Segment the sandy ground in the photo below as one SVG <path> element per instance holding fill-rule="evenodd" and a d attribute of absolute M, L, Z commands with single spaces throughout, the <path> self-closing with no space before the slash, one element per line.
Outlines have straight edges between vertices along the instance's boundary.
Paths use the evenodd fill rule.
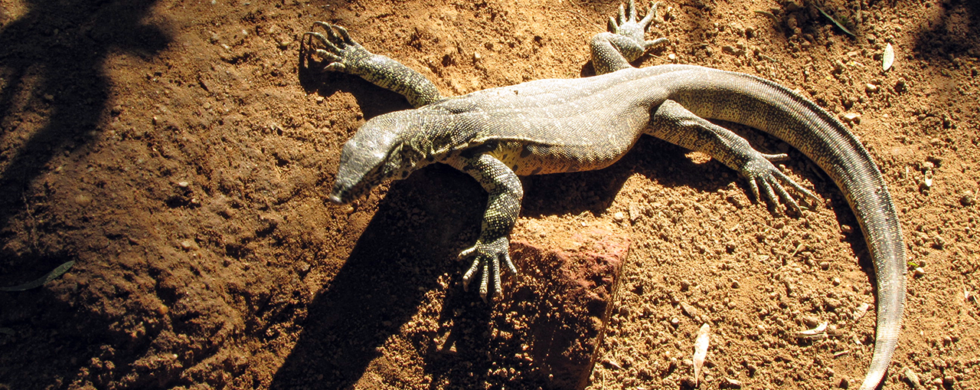
<path fill-rule="evenodd" d="M 327 202 L 342 145 L 368 118 L 409 107 L 402 97 L 350 76 L 299 77 L 299 37 L 317 19 L 345 25 L 364 46 L 423 72 L 447 96 L 543 78 L 573 78 L 591 75 L 587 42 L 615 14 L 618 3 L 559 0 L 410 1 L 112 0 L 0 0 L 0 287 L 31 281 L 70 259 L 77 262 L 70 272 L 37 290 L 0 293 L 0 389 L 125 388 L 534 388 L 548 384 L 525 375 L 529 355 L 520 352 L 520 320 L 507 317 L 515 295 L 488 306 L 460 287 L 464 265 L 454 257 L 475 240 L 486 195 L 471 178 L 448 167 L 432 166 L 344 207 Z M 633 244 L 590 388 L 679 388 L 689 386 L 691 350 L 701 323 L 713 324 L 703 388 L 723 387 L 809 389 L 858 386 L 869 361 L 874 328 L 873 275 L 862 235 L 837 188 L 795 150 L 785 170 L 821 196 L 825 203 L 795 219 L 773 213 L 750 199 L 744 180 L 715 160 L 646 138 L 620 162 L 602 171 L 525 178 L 524 210 L 513 236 L 532 242 L 602 226 Z M 859 38 L 848 37 L 804 1 L 667 1 L 650 35 L 668 37 L 671 43 L 644 56 L 638 67 L 681 62 L 760 75 L 799 91 L 839 116 L 859 114 L 849 125 L 879 162 L 899 211 L 911 267 L 925 272 L 908 278 L 908 298 L 901 338 L 884 389 L 910 389 L 904 373 L 910 368 L 927 388 L 980 389 L 978 210 L 980 6 L 970 1 L 823 1 L 825 9 L 854 27 Z M 831 338 L 799 341 L 792 334 L 825 320 L 832 325 Z M 784 151 L 785 144 L 738 127 L 762 151 Z M 881 53 L 889 42 L 895 49 L 895 66 L 882 73 Z"/>

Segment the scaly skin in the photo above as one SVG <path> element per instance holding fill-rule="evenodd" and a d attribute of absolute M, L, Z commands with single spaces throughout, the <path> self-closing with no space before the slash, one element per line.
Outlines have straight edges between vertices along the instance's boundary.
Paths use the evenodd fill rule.
<path fill-rule="evenodd" d="M 579 79 L 541 80 L 444 99 L 425 77 L 389 58 L 371 53 L 352 40 L 344 28 L 320 22 L 315 25 L 327 33 L 305 33 L 301 55 L 304 64 L 321 71 L 340 71 L 356 75 L 404 95 L 417 109 L 389 113 L 369 120 L 344 147 L 331 199 L 341 204 L 390 179 L 403 179 L 415 170 L 435 162 L 448 164 L 474 177 L 490 194 L 477 244 L 460 254 L 476 258 L 464 275 L 464 287 L 481 274 L 480 293 L 484 299 L 500 292 L 500 264 L 517 273 L 508 255 L 510 233 L 519 214 L 523 192 L 518 176 L 602 169 L 620 159 L 644 133 L 681 146 L 706 153 L 746 177 L 755 198 L 781 202 L 798 214 L 801 210 L 784 185 L 807 197 L 818 198 L 778 170 L 771 162 L 788 158 L 784 155 L 767 155 L 754 150 L 744 138 L 705 119 L 730 121 L 760 129 L 791 144 L 825 170 L 842 191 L 862 227 L 873 260 L 877 282 L 877 333 L 871 365 L 861 389 L 870 390 L 879 385 L 896 346 L 905 297 L 905 254 L 899 222 L 883 178 L 869 153 L 837 119 L 810 101 L 778 84 L 750 75 L 687 65 L 666 65 L 637 69 L 628 64 L 650 48 L 666 40 L 644 41 L 645 31 L 656 15 L 655 8 L 638 23 L 633 1 L 610 22 L 610 32 L 597 34 L 591 42 L 593 64 L 599 76 Z"/>

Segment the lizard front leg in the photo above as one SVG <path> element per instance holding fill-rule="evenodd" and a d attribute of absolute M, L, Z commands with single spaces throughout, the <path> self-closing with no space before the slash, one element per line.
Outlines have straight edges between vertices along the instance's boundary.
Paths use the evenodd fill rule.
<path fill-rule="evenodd" d="M 783 184 L 787 184 L 806 196 L 818 201 L 817 197 L 777 169 L 771 162 L 789 159 L 786 154 L 763 154 L 752 148 L 748 141 L 729 130 L 708 121 L 696 115 L 673 100 L 666 100 L 656 110 L 646 133 L 685 148 L 704 152 L 747 178 L 751 190 L 756 200 L 761 201 L 760 190 L 767 200 L 775 204 L 777 197 L 790 209 L 799 214 L 800 208 L 796 201 L 783 189 Z"/>
<path fill-rule="evenodd" d="M 345 28 L 324 22 L 315 22 L 312 29 L 321 28 L 324 33 L 313 31 L 304 33 L 300 51 L 300 67 L 322 72 L 327 71 L 341 72 L 356 75 L 376 85 L 403 95 L 413 106 L 417 108 L 442 99 L 435 85 L 422 74 L 388 57 L 371 53 L 358 43 L 352 39 Z"/>
<path fill-rule="evenodd" d="M 597 74 L 603 74 L 630 67 L 629 62 L 637 59 L 649 49 L 657 45 L 668 42 L 666 38 L 661 38 L 651 41 L 645 41 L 645 33 L 657 15 L 657 4 L 651 4 L 651 8 L 647 15 L 641 20 L 637 22 L 637 11 L 634 0 L 630 0 L 625 10 L 620 4 L 618 19 L 610 17 L 608 27 L 609 32 L 598 33 L 591 40 L 592 62 Z"/>
<path fill-rule="evenodd" d="M 461 258 L 475 256 L 474 261 L 463 277 L 464 289 L 468 289 L 469 285 L 477 273 L 481 274 L 480 294 L 485 302 L 488 295 L 493 296 L 501 293 L 500 266 L 501 259 L 512 273 L 518 273 L 509 256 L 509 235 L 519 215 L 523 193 L 521 182 L 514 172 L 501 161 L 489 155 L 481 154 L 474 157 L 456 157 L 449 159 L 446 163 L 470 175 L 477 180 L 488 193 L 488 202 L 481 225 L 481 232 L 476 244 L 460 253 Z M 491 275 L 493 285 L 489 287 Z"/>

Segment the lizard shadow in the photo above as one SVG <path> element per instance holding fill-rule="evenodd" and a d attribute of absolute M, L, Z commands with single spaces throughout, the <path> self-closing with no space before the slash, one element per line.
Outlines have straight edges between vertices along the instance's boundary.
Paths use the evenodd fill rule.
<path fill-rule="evenodd" d="M 560 214 L 577 214 L 588 211 L 595 215 L 604 214 L 611 206 L 627 180 L 634 174 L 640 174 L 667 187 L 689 187 L 706 192 L 716 191 L 725 187 L 733 180 L 738 180 L 738 174 L 713 160 L 706 163 L 697 163 L 686 156 L 690 151 L 658 139 L 643 136 L 628 154 L 613 165 L 603 170 L 524 177 L 525 197 L 521 215 L 532 218 Z M 707 175 L 720 175 L 717 180 L 703 180 Z"/>
<path fill-rule="evenodd" d="M 411 329 L 406 333 L 406 325 L 417 313 L 438 310 L 425 304 L 427 292 L 445 290 L 445 300 L 452 302 L 451 307 L 465 307 L 465 302 L 472 302 L 474 297 L 463 292 L 456 275 L 449 277 L 450 287 L 441 287 L 442 274 L 458 275 L 460 268 L 456 255 L 468 241 L 475 240 L 483 210 L 472 199 L 487 199 L 479 185 L 462 180 L 469 177 L 449 167 L 434 166 L 418 171 L 406 179 L 393 183 L 342 267 L 311 304 L 299 339 L 282 366 L 273 377 L 270 388 L 285 389 L 307 386 L 314 388 L 342 388 L 372 386 L 378 379 L 378 375 L 398 377 L 405 368 L 383 353 L 392 335 L 409 334 L 410 348 L 426 351 L 431 345 L 428 331 L 420 331 L 413 338 Z M 488 318 L 490 313 L 477 311 L 473 315 Z"/>
<path fill-rule="evenodd" d="M 346 92 L 351 94 L 357 102 L 357 106 L 364 115 L 364 120 L 368 120 L 374 117 L 391 112 L 413 108 L 403 96 L 395 92 L 377 86 L 359 77 L 351 75 L 333 72 L 317 72 L 301 67 L 298 75 L 301 87 L 308 93 L 315 93 L 319 96 L 328 97 L 338 92 Z"/>

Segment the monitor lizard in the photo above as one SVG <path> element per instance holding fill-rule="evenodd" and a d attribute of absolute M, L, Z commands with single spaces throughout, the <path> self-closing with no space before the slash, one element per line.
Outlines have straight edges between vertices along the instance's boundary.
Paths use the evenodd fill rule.
<path fill-rule="evenodd" d="M 761 154 L 746 139 L 706 119 L 734 122 L 765 131 L 796 148 L 822 168 L 839 187 L 859 221 L 873 261 L 877 283 L 877 311 L 875 344 L 871 364 L 861 388 L 867 390 L 878 387 L 896 347 L 905 297 L 906 262 L 900 224 L 883 176 L 868 152 L 838 119 L 811 101 L 782 86 L 756 76 L 689 65 L 663 65 L 636 69 L 630 63 L 667 39 L 645 40 L 645 32 L 656 16 L 656 3 L 639 22 L 633 0 L 624 8 L 621 4 L 618 17 L 609 19 L 609 31 L 595 35 L 590 44 L 596 76 L 576 79 L 549 79 L 484 90 L 457 97 L 443 97 L 432 82 L 423 75 L 386 56 L 371 53 L 353 39 L 345 28 L 320 21 L 302 39 L 300 53 L 301 70 L 355 74 L 381 87 L 400 93 L 416 108 L 379 115 L 366 122 L 344 146 L 330 200 L 343 204 L 388 180 L 406 178 L 411 172 L 436 162 L 450 165 L 474 177 L 489 194 L 478 241 L 459 256 L 475 258 L 462 278 L 466 289 L 479 273 L 482 299 L 501 293 L 500 264 L 517 274 L 509 254 L 509 235 L 520 212 L 523 190 L 518 176 L 594 170 L 609 166 L 626 154 L 644 133 L 680 146 L 705 153 L 744 176 L 756 200 L 764 199 L 799 213 L 801 209 L 784 185 L 811 199 L 819 198 L 781 172 L 772 162 L 789 158 L 784 154 Z"/>

